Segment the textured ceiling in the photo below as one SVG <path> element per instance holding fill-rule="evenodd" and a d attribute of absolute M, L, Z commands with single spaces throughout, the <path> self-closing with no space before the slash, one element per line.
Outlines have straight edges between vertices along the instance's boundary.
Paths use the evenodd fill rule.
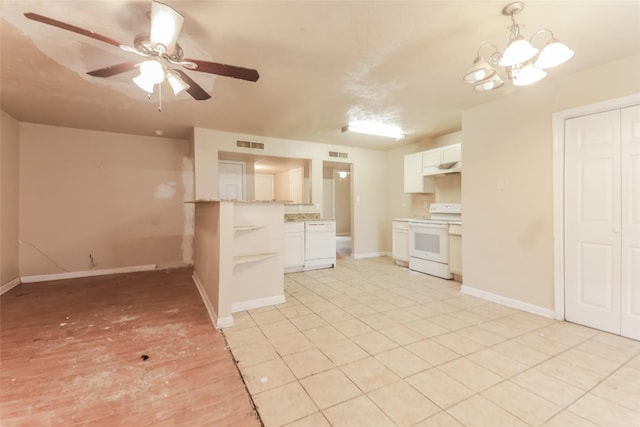
<path fill-rule="evenodd" d="M 186 72 L 213 97 L 206 101 L 196 101 L 185 94 L 175 96 L 165 90 L 162 113 L 157 111 L 158 99 L 148 97 L 130 81 L 136 71 L 109 78 L 90 77 L 85 72 L 139 57 L 96 40 L 26 19 L 22 13 L 34 12 L 91 30 L 131 46 L 137 33 L 148 32 L 150 1 L 48 1 L 3 0 L 1 38 L 1 108 L 20 121 L 152 136 L 159 129 L 168 137 L 188 138 L 194 126 L 272 137 L 383 149 L 460 129 L 461 110 L 533 87 L 515 88 L 509 82 L 497 92 L 476 94 L 461 79 L 482 43 L 491 42 L 503 49 L 507 43 L 509 19 L 500 14 L 506 2 L 483 1 L 165 1 L 186 17 L 179 41 L 187 57 L 258 69 L 261 78 L 255 83 L 191 71 Z M 528 36 L 545 26 L 577 52 L 573 60 L 555 69 L 542 84 L 549 84 L 555 78 L 640 52 L 640 0 L 628 1 L 529 1 L 517 18 Z M 408 133 L 405 140 L 343 134 L 340 129 L 352 118 L 380 119 L 400 126 Z"/>

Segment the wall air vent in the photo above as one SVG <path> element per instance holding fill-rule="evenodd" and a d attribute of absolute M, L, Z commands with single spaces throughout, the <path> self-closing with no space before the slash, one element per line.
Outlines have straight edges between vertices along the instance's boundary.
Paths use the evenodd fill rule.
<path fill-rule="evenodd" d="M 329 153 L 329 157 L 344 158 L 348 158 L 348 153 L 347 153 L 331 151 Z"/>
<path fill-rule="evenodd" d="M 239 140 L 236 140 L 236 147 L 241 148 L 246 148 L 253 149 L 264 150 L 264 143 L 255 142 Z"/>

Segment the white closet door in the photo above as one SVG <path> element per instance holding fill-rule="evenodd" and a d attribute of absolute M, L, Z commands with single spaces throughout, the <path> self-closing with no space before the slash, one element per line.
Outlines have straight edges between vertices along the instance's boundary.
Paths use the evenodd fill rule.
<path fill-rule="evenodd" d="M 565 316 L 567 320 L 615 333 L 620 333 L 620 267 L 621 263 L 620 182 L 620 110 L 616 110 L 567 120 L 565 124 Z"/>
<path fill-rule="evenodd" d="M 621 165 L 622 197 L 622 227 L 621 256 L 622 260 L 621 283 L 622 302 L 621 307 L 621 335 L 640 340 L 640 105 L 621 109 L 621 151 L 622 161 Z"/>

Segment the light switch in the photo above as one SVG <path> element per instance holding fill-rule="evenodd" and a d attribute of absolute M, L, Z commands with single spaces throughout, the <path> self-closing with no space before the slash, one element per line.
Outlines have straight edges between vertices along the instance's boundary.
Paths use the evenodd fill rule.
<path fill-rule="evenodd" d="M 356 197 L 356 203 L 360 203 L 360 197 L 358 194 Z"/>

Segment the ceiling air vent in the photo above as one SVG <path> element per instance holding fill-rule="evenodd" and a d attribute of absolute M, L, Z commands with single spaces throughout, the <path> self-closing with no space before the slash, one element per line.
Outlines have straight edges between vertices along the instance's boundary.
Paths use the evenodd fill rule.
<path fill-rule="evenodd" d="M 344 158 L 348 158 L 348 153 L 347 153 L 331 151 L 329 153 L 329 157 Z"/>
<path fill-rule="evenodd" d="M 254 142 L 249 141 L 237 140 L 236 143 L 236 147 L 241 148 L 246 148 L 253 149 L 264 150 L 264 143 Z"/>

